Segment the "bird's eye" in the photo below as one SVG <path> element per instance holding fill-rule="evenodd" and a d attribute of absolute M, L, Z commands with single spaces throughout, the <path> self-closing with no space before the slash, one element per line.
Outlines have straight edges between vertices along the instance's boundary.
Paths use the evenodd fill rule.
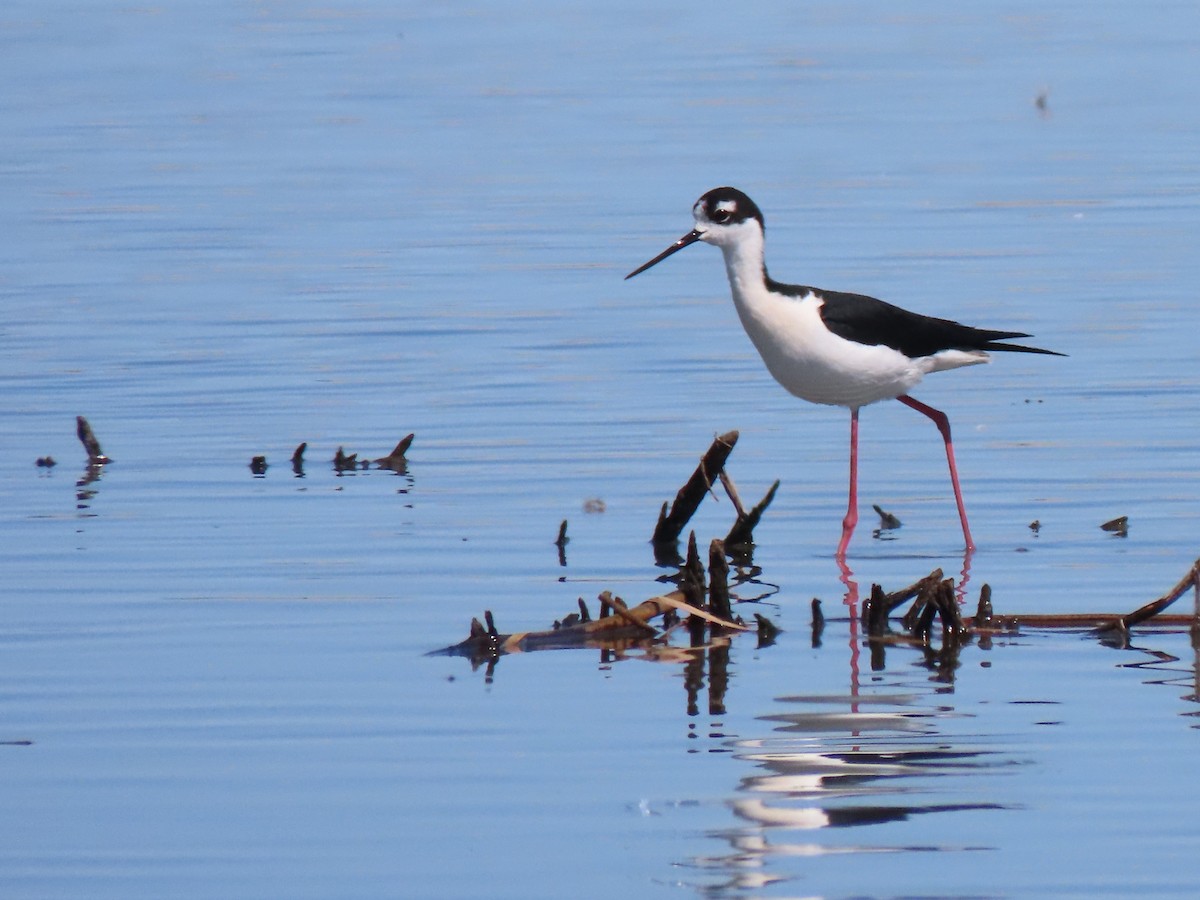
<path fill-rule="evenodd" d="M 716 209 L 711 214 L 711 220 L 718 224 L 724 224 L 730 221 L 732 217 L 732 213 L 727 209 Z"/>

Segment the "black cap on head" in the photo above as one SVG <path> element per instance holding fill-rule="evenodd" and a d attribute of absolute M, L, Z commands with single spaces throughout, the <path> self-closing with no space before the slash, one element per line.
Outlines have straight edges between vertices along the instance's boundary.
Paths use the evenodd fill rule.
<path fill-rule="evenodd" d="M 713 189 L 705 193 L 697 202 L 704 214 L 709 220 L 719 224 L 734 224 L 752 219 L 757 220 L 760 225 L 764 225 L 763 215 L 753 200 L 740 190 L 727 186 Z"/>

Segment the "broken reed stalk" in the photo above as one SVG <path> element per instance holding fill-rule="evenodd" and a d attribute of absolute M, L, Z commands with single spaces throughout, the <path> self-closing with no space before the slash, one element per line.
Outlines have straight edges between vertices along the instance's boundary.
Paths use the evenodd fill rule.
<path fill-rule="evenodd" d="M 689 535 L 686 561 L 680 572 L 679 587 L 690 604 L 701 609 L 705 606 L 705 572 L 699 557 L 695 533 L 693 530 Z"/>
<path fill-rule="evenodd" d="M 719 474 L 719 478 L 734 508 L 736 516 L 740 519 L 747 515 L 736 486 L 726 470 L 722 470 Z"/>
<path fill-rule="evenodd" d="M 1197 559 L 1189 571 L 1173 588 L 1160 598 L 1145 605 L 1123 617 L 1121 621 L 1121 626 L 1127 629 L 1158 614 L 1173 603 L 1187 591 L 1189 587 L 1197 591 L 1197 603 L 1200 603 L 1200 559 Z"/>
<path fill-rule="evenodd" d="M 108 463 L 112 460 L 104 454 L 100 444 L 86 418 L 82 416 L 77 416 L 77 435 L 84 447 L 88 455 L 89 465 L 103 465 Z"/>
<path fill-rule="evenodd" d="M 981 588 L 976 613 L 972 624 L 977 627 L 986 627 L 991 624 L 993 617 L 993 610 L 991 602 L 991 588 L 989 584 L 985 583 Z"/>
<path fill-rule="evenodd" d="M 887 603 L 887 597 L 879 584 L 873 584 L 870 595 L 864 603 L 861 616 L 862 622 L 869 637 L 878 637 L 884 635 L 887 629 L 888 615 L 890 608 Z"/>
<path fill-rule="evenodd" d="M 713 482 L 719 475 L 738 438 L 738 431 L 731 431 L 715 438 L 690 478 L 679 490 L 673 504 L 664 503 L 651 540 L 656 544 L 669 544 L 677 541 L 684 528 L 711 488 Z"/>
<path fill-rule="evenodd" d="M 747 513 L 741 507 L 740 502 L 734 504 L 738 517 L 726 537 L 724 543 L 728 546 L 741 546 L 753 544 L 753 530 L 757 525 L 763 513 L 773 500 L 781 482 L 777 479 L 770 488 L 764 498 Z M 722 473 L 722 480 L 725 484 L 728 492 L 732 485 L 732 481 L 727 479 L 726 474 Z"/>
<path fill-rule="evenodd" d="M 710 544 L 709 555 L 709 610 L 715 615 L 725 619 L 733 619 L 728 584 L 729 565 L 726 556 L 723 542 L 715 538 Z"/>
<path fill-rule="evenodd" d="M 401 439 L 388 456 L 374 460 L 376 464 L 381 468 L 399 472 L 406 471 L 407 462 L 406 453 L 414 439 L 414 434 L 410 433 L 405 438 Z"/>
<path fill-rule="evenodd" d="M 413 442 L 415 434 L 411 433 L 401 439 L 389 455 L 389 458 L 403 457 Z"/>
<path fill-rule="evenodd" d="M 679 585 L 687 602 L 694 607 L 700 609 L 704 609 L 706 592 L 703 566 L 700 560 L 694 530 L 689 535 L 686 561 L 681 571 Z M 686 624 L 688 629 L 692 646 L 700 646 L 705 643 L 706 631 L 706 623 L 701 617 L 689 616 Z"/>
<path fill-rule="evenodd" d="M 888 614 L 889 614 L 910 599 L 929 590 L 943 579 L 943 573 L 940 568 L 936 568 L 927 575 L 905 588 L 886 594 L 883 598 L 883 602 Z"/>

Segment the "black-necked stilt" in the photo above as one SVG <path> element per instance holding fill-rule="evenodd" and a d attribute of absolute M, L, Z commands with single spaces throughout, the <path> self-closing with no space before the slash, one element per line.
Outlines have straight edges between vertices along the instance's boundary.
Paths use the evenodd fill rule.
<path fill-rule="evenodd" d="M 719 187 L 704 194 L 693 207 L 696 228 L 625 277 L 631 278 L 698 240 L 722 249 L 733 298 L 742 324 L 774 378 L 791 393 L 812 403 L 846 406 L 851 410 L 849 503 L 836 556 L 843 559 L 857 520 L 857 454 L 859 410 L 862 406 L 892 397 L 932 419 L 943 437 L 953 489 L 968 551 L 974 549 L 958 478 L 947 415 L 908 396 L 908 392 L 928 373 L 988 362 L 988 351 L 1008 351 L 1063 356 L 1057 352 L 1000 341 L 1031 336 L 1024 333 L 973 328 L 957 322 L 916 314 L 872 297 L 777 282 L 768 275 L 764 258 L 765 228 L 762 212 L 748 196 L 735 188 Z"/>

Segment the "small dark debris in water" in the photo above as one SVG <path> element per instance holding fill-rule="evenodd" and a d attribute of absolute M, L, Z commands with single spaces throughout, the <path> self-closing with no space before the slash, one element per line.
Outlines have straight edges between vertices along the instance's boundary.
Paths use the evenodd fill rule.
<path fill-rule="evenodd" d="M 973 624 L 977 627 L 990 627 L 993 619 L 993 608 L 991 602 L 991 595 L 992 591 L 989 584 L 985 583 L 981 588 L 976 613 Z"/>
<path fill-rule="evenodd" d="M 1100 526 L 1102 530 L 1113 534 L 1119 537 L 1126 537 L 1128 533 L 1128 516 L 1120 516 L 1104 523 Z"/>
<path fill-rule="evenodd" d="M 16 740 L 6 740 L 0 741 L 0 745 L 5 746 L 32 746 L 34 742 L 32 740 L 22 739 Z"/>
<path fill-rule="evenodd" d="M 406 453 L 414 439 L 414 434 L 410 433 L 398 442 L 388 456 L 374 460 L 380 468 L 403 474 L 407 471 L 407 464 Z"/>
<path fill-rule="evenodd" d="M 1028 529 L 1036 535 L 1040 532 L 1042 526 L 1039 520 L 1035 520 L 1028 525 Z"/>
<path fill-rule="evenodd" d="M 1024 401 L 1025 404 L 1041 404 L 1045 401 L 1041 399 L 1034 400 L 1027 397 Z"/>
<path fill-rule="evenodd" d="M 600 514 L 606 512 L 606 504 L 604 500 L 600 498 L 588 498 L 583 504 L 583 511 L 587 514 Z"/>
<path fill-rule="evenodd" d="M 263 455 L 253 456 L 249 466 L 250 470 L 254 476 L 259 477 L 264 476 L 268 468 L 267 458 Z"/>
<path fill-rule="evenodd" d="M 878 505 L 873 505 L 873 509 L 880 517 L 880 531 L 886 531 L 901 528 L 902 524 L 898 517 L 891 513 L 883 509 Z"/>
<path fill-rule="evenodd" d="M 557 550 L 558 560 L 559 566 L 564 568 L 567 566 L 566 551 L 566 544 L 571 540 L 567 536 L 567 527 L 568 523 L 565 518 L 561 523 L 555 543 Z"/>
<path fill-rule="evenodd" d="M 84 446 L 89 458 L 89 465 L 103 465 L 113 461 L 103 453 L 101 446 L 90 425 L 83 416 L 77 416 L 77 435 Z"/>
<path fill-rule="evenodd" d="M 52 468 L 58 463 L 50 456 L 46 456 L 37 458 L 35 465 L 40 468 Z"/>
<path fill-rule="evenodd" d="M 335 471 L 339 473 L 356 470 L 358 466 L 357 454 L 345 454 L 343 447 L 339 446 L 335 455 L 332 461 Z"/>
<path fill-rule="evenodd" d="M 1048 99 L 1049 97 L 1049 89 L 1047 88 L 1038 92 L 1035 98 L 1035 107 L 1040 115 L 1044 118 L 1049 115 Z"/>
<path fill-rule="evenodd" d="M 758 646 L 763 647 L 768 646 L 774 643 L 781 630 L 766 617 L 755 612 L 754 617 L 757 624 L 757 631 L 759 642 Z"/>
<path fill-rule="evenodd" d="M 582 622 L 581 616 L 577 613 L 570 613 L 561 620 L 555 620 L 553 624 L 553 630 L 559 630 L 564 627 L 574 627 Z"/>
<path fill-rule="evenodd" d="M 811 644 L 813 648 L 820 648 L 825 621 L 821 605 L 821 601 L 817 598 L 813 598 L 811 602 L 812 619 L 811 632 Z"/>
<path fill-rule="evenodd" d="M 303 442 L 296 447 L 291 459 L 292 469 L 295 475 L 299 477 L 304 477 L 304 461 L 303 456 L 307 446 L 307 442 Z"/>

